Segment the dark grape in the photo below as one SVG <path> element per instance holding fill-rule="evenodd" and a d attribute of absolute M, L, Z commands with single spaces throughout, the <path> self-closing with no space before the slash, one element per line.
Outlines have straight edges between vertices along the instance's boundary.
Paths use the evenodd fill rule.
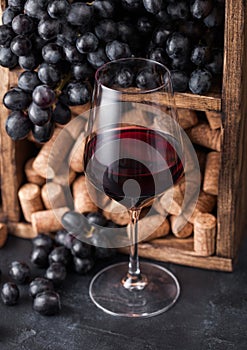
<path fill-rule="evenodd" d="M 19 88 L 13 88 L 6 93 L 3 98 L 3 102 L 6 108 L 13 110 L 18 110 L 20 111 L 26 109 L 29 105 L 31 101 L 31 95 L 27 93 Z"/>
<path fill-rule="evenodd" d="M 70 232 L 75 233 L 79 233 L 79 234 L 84 231 L 88 231 L 90 230 L 90 226 L 87 221 L 85 217 L 79 213 L 74 211 L 67 211 L 62 217 L 62 224 L 67 231 Z"/>
<path fill-rule="evenodd" d="M 20 56 L 18 60 L 20 67 L 26 70 L 30 70 L 31 71 L 38 67 L 39 61 L 38 63 L 37 56 L 33 54 L 29 54 L 31 55 L 24 56 Z"/>
<path fill-rule="evenodd" d="M 140 72 L 138 74 L 136 78 L 136 84 L 138 88 L 143 89 L 147 89 L 149 90 L 157 88 L 160 84 L 158 75 L 157 75 L 149 69 L 147 68 L 148 69 L 144 69 Z"/>
<path fill-rule="evenodd" d="M 87 54 L 87 58 L 88 62 L 92 65 L 93 68 L 97 69 L 107 62 L 109 60 L 106 55 L 104 49 L 100 47 L 97 51 L 93 52 Z"/>
<path fill-rule="evenodd" d="M 71 249 L 71 253 L 75 256 L 82 259 L 87 258 L 91 256 L 91 247 L 90 245 L 83 242 L 77 239 L 75 239 L 72 243 Z"/>
<path fill-rule="evenodd" d="M 19 13 L 15 11 L 9 7 L 8 7 L 3 11 L 2 16 L 2 23 L 5 25 L 11 26 L 12 25 L 12 21 L 14 17 Z"/>
<path fill-rule="evenodd" d="M 0 46 L 0 64 L 1 66 L 6 67 L 10 69 L 15 67 L 17 65 L 18 61 L 18 57 L 15 55 L 13 53 L 10 48 L 5 48 L 7 47 Z"/>
<path fill-rule="evenodd" d="M 195 65 L 199 66 L 203 66 L 210 61 L 211 57 L 211 50 L 208 46 L 202 45 L 196 45 L 192 51 L 191 56 L 191 60 Z"/>
<path fill-rule="evenodd" d="M 141 9 L 142 9 L 143 5 L 143 1 L 141 0 L 121 0 L 122 6 L 129 11 L 135 11 L 135 12 Z"/>
<path fill-rule="evenodd" d="M 223 66 L 223 51 L 220 49 L 213 49 L 212 52 L 212 59 L 206 66 L 207 69 L 213 74 L 219 74 L 222 72 Z"/>
<path fill-rule="evenodd" d="M 126 58 L 131 56 L 131 52 L 129 47 L 128 44 L 114 40 L 114 41 L 107 43 L 105 50 L 107 57 L 111 60 L 115 60 L 121 58 Z"/>
<path fill-rule="evenodd" d="M 34 90 L 32 96 L 33 101 L 40 107 L 43 108 L 47 108 L 54 104 L 56 99 L 56 95 L 55 93 L 49 86 L 45 85 L 38 85 Z"/>
<path fill-rule="evenodd" d="M 50 86 L 55 86 L 60 82 L 61 78 L 61 72 L 58 66 L 46 63 L 47 62 L 45 62 L 41 64 L 38 69 L 38 76 L 42 83 L 47 85 Z"/>
<path fill-rule="evenodd" d="M 42 38 L 45 40 L 50 40 L 56 38 L 57 34 L 59 34 L 61 26 L 61 25 L 60 21 L 50 18 L 44 18 L 42 19 L 41 19 L 38 25 L 38 32 L 41 38 Z"/>
<path fill-rule="evenodd" d="M 31 33 L 34 27 L 34 23 L 32 19 L 33 18 L 31 18 L 25 14 L 19 14 L 13 19 L 12 24 L 12 28 L 15 33 L 24 35 L 29 34 Z"/>
<path fill-rule="evenodd" d="M 80 258 L 75 256 L 74 258 L 73 256 L 73 264 L 75 272 L 79 274 L 83 275 L 89 272 L 93 268 L 95 263 L 93 259 L 89 257 L 90 258 Z"/>
<path fill-rule="evenodd" d="M 53 249 L 49 255 L 49 262 L 50 264 L 55 263 L 60 263 L 66 266 L 68 266 L 71 260 L 71 257 L 70 250 L 63 246 L 61 246 Z"/>
<path fill-rule="evenodd" d="M 105 42 L 109 42 L 114 40 L 117 38 L 118 34 L 118 28 L 117 23 L 110 19 L 105 19 L 98 22 L 95 27 L 95 32 L 98 38 Z"/>
<path fill-rule="evenodd" d="M 212 0 L 191 0 L 190 5 L 190 10 L 193 16 L 194 17 L 198 19 L 202 19 L 206 17 L 211 11 L 213 7 L 213 5 Z"/>
<path fill-rule="evenodd" d="M 46 271 L 45 276 L 46 278 L 54 283 L 54 285 L 58 285 L 62 283 L 65 279 L 67 274 L 65 266 L 63 264 L 55 262 L 53 262 L 48 268 Z"/>
<path fill-rule="evenodd" d="M 51 17 L 55 19 L 66 17 L 70 9 L 70 5 L 68 1 L 66 0 L 50 0 L 48 4 L 47 10 L 50 16 Z"/>
<path fill-rule="evenodd" d="M 31 263 L 41 268 L 43 268 L 47 266 L 48 264 L 48 253 L 45 247 L 41 246 L 39 247 L 34 247 L 31 253 L 30 259 Z"/>
<path fill-rule="evenodd" d="M 161 26 L 155 29 L 153 33 L 152 40 L 153 43 L 159 47 L 161 47 L 165 45 L 168 38 L 172 33 L 174 31 L 172 27 L 168 25 L 169 26 Z"/>
<path fill-rule="evenodd" d="M 0 45 L 8 47 L 10 44 L 15 35 L 12 29 L 7 25 L 3 24 L 4 25 L 0 25 Z"/>
<path fill-rule="evenodd" d="M 69 43 L 65 43 L 63 47 L 64 53 L 67 61 L 71 62 L 72 63 L 79 62 L 83 62 L 85 56 L 78 51 L 75 45 Z"/>
<path fill-rule="evenodd" d="M 99 212 L 91 212 L 93 213 L 89 213 L 87 216 L 88 223 L 91 225 L 105 226 L 107 222 L 106 217 L 105 219 L 104 215 Z"/>
<path fill-rule="evenodd" d="M 163 0 L 143 0 L 143 2 L 145 9 L 149 12 L 153 14 L 157 14 L 162 8 L 163 2 Z"/>
<path fill-rule="evenodd" d="M 23 139 L 28 135 L 31 129 L 32 125 L 32 124 L 27 116 L 24 112 L 20 111 L 11 112 L 6 121 L 6 126 L 5 126 L 7 134 L 14 140 L 18 140 Z"/>
<path fill-rule="evenodd" d="M 64 125 L 68 123 L 71 119 L 71 112 L 70 108 L 66 105 L 58 101 L 53 111 L 52 116 L 53 121 L 62 125 Z"/>
<path fill-rule="evenodd" d="M 11 282 L 7 282 L 2 286 L 1 295 L 1 296 L 3 303 L 9 306 L 15 305 L 17 302 L 19 298 L 20 292 L 19 294 L 19 290 L 16 284 Z"/>
<path fill-rule="evenodd" d="M 122 68 L 118 73 L 117 71 L 116 78 L 116 83 L 121 87 L 126 88 L 132 86 L 134 81 L 135 76 L 133 72 L 128 68 Z"/>
<path fill-rule="evenodd" d="M 149 34 L 151 34 L 153 30 L 154 24 L 153 20 L 151 18 L 147 17 L 139 17 L 137 21 L 137 28 L 140 33 L 144 35 Z"/>
<path fill-rule="evenodd" d="M 55 43 L 48 43 L 47 45 L 43 46 L 42 51 L 42 56 L 45 62 L 49 64 L 56 64 L 62 60 L 62 50 L 60 46 Z"/>
<path fill-rule="evenodd" d="M 60 297 L 59 294 L 53 291 L 45 291 L 37 294 L 33 301 L 33 309 L 37 312 L 43 315 L 48 316 L 54 315 L 58 313 L 61 309 Z"/>
<path fill-rule="evenodd" d="M 157 61 L 155 62 L 160 62 L 161 64 L 166 65 L 168 64 L 168 58 L 165 51 L 161 48 L 157 47 L 157 48 L 150 50 L 149 53 L 148 57 L 152 60 Z"/>
<path fill-rule="evenodd" d="M 212 11 L 211 11 L 207 17 L 205 17 L 203 21 L 205 25 L 209 28 L 218 27 L 222 25 L 224 18 L 224 8 L 220 6 L 215 6 Z"/>
<path fill-rule="evenodd" d="M 36 125 L 41 126 L 45 124 L 51 119 L 52 111 L 51 107 L 49 107 L 45 109 L 43 109 L 40 107 L 34 102 L 32 102 L 29 107 L 28 110 L 28 114 L 29 118 L 34 125 Z"/>
<path fill-rule="evenodd" d="M 25 56 L 31 53 L 32 44 L 30 40 L 27 36 L 21 35 L 16 35 L 11 42 L 10 46 L 13 53 L 18 56 Z"/>
<path fill-rule="evenodd" d="M 174 59 L 188 56 L 190 49 L 190 42 L 188 38 L 184 35 L 183 34 L 178 32 L 175 32 L 171 34 L 167 40 L 166 47 L 166 51 L 168 55 L 171 59 Z"/>
<path fill-rule="evenodd" d="M 41 277 L 37 277 L 30 283 L 29 288 L 29 295 L 34 298 L 38 295 L 37 294 L 47 291 L 51 291 L 54 290 L 54 286 L 53 286 L 52 282 L 45 278 Z"/>
<path fill-rule="evenodd" d="M 32 133 L 35 140 L 40 143 L 44 143 L 50 140 L 52 136 L 54 131 L 54 126 L 55 128 L 53 121 L 50 121 L 48 122 L 42 126 L 40 126 L 34 125 L 32 129 Z"/>
<path fill-rule="evenodd" d="M 30 269 L 28 265 L 26 263 L 17 261 L 13 261 L 11 264 L 9 272 L 10 277 L 16 282 L 22 284 L 24 284 L 28 282 L 30 278 Z"/>
<path fill-rule="evenodd" d="M 76 3 L 72 3 L 68 14 L 67 17 L 67 21 L 71 24 L 76 26 L 80 26 L 88 23 L 91 21 L 93 14 L 93 7 L 88 5 L 84 3 L 78 2 L 74 2 Z"/>
<path fill-rule="evenodd" d="M 67 85 L 66 90 L 68 98 L 69 105 L 73 106 L 78 105 L 82 105 L 90 101 L 91 95 L 91 90 L 88 84 L 79 82 L 72 82 Z"/>
<path fill-rule="evenodd" d="M 163 8 L 155 15 L 155 19 L 159 22 L 163 24 L 166 24 L 167 25 L 172 23 L 172 19 L 171 16 L 169 16 L 166 10 L 166 8 Z"/>
<path fill-rule="evenodd" d="M 190 77 L 189 83 L 189 87 L 192 93 L 197 94 L 202 94 L 207 92 L 210 90 L 212 81 L 212 76 L 210 72 L 208 70 L 204 69 L 195 69 L 197 70 L 193 71 Z"/>
<path fill-rule="evenodd" d="M 189 8 L 188 2 L 184 0 L 180 1 L 173 2 L 168 4 L 167 8 L 167 12 L 172 18 L 173 19 L 187 19 L 189 16 L 190 11 Z"/>
<path fill-rule="evenodd" d="M 101 18 L 112 18 L 114 14 L 115 10 L 115 2 L 110 0 L 95 0 L 92 5 L 93 5 L 95 15 Z"/>
<path fill-rule="evenodd" d="M 62 229 L 62 230 L 57 231 L 54 238 L 56 244 L 60 246 L 65 246 L 65 244 L 66 238 L 68 234 L 67 230 Z"/>
<path fill-rule="evenodd" d="M 57 44 L 62 47 L 65 43 L 75 44 L 76 39 L 78 35 L 78 33 L 76 29 L 76 27 L 74 27 L 65 22 L 62 26 L 60 32 L 57 36 L 56 41 Z"/>
<path fill-rule="evenodd" d="M 87 53 L 92 52 L 97 50 L 99 44 L 99 40 L 98 39 L 93 33 L 89 32 L 88 32 L 80 36 L 76 41 L 76 46 L 77 48 L 80 53 Z"/>
<path fill-rule="evenodd" d="M 123 42 L 129 43 L 133 40 L 134 32 L 135 34 L 135 29 L 133 25 L 131 23 L 123 21 L 121 21 L 117 23 L 118 32 L 119 40 Z"/>
<path fill-rule="evenodd" d="M 24 91 L 30 93 L 32 93 L 36 86 L 40 85 L 41 83 L 38 77 L 38 76 L 37 72 L 33 71 L 25 71 L 21 73 L 18 79 L 18 87 Z"/>
<path fill-rule="evenodd" d="M 52 238 L 48 235 L 43 233 L 41 233 L 32 239 L 32 243 L 34 247 L 44 247 L 48 253 L 49 252 L 50 252 L 53 246 L 53 242 Z"/>
<path fill-rule="evenodd" d="M 39 1 L 35 0 L 27 0 L 25 3 L 24 8 L 24 12 L 30 17 L 31 17 L 35 18 L 40 19 L 43 17 L 45 17 L 46 13 L 44 6 L 41 2 L 40 0 Z"/>
<path fill-rule="evenodd" d="M 17 11 L 22 11 L 24 8 L 25 0 L 8 0 L 8 5 L 12 10 Z"/>
<path fill-rule="evenodd" d="M 71 72 L 72 78 L 74 78 L 76 80 L 81 80 L 85 81 L 86 80 L 90 80 L 94 77 L 95 71 L 88 62 L 76 62 L 72 64 L 71 65 Z"/>
<path fill-rule="evenodd" d="M 184 92 L 187 90 L 188 86 L 189 77 L 188 76 L 185 72 L 178 70 L 170 70 L 170 75 L 172 83 L 173 90 L 177 92 Z M 167 73 L 164 78 L 164 82 L 168 82 L 168 73 Z"/>

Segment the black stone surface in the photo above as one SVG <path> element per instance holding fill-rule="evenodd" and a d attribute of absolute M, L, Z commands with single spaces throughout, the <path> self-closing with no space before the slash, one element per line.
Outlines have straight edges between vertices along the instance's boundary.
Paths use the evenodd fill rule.
<path fill-rule="evenodd" d="M 247 350 L 247 240 L 245 240 L 240 255 L 239 262 L 234 273 L 228 273 L 209 271 L 169 264 L 162 264 L 175 273 L 181 283 L 182 291 L 179 300 L 168 312 L 152 318 L 142 319 L 117 318 L 106 314 L 96 308 L 89 298 L 88 293 L 89 282 L 94 274 L 106 264 L 97 265 L 93 272 L 84 277 L 71 273 L 64 284 L 60 288 L 62 304 L 62 310 L 59 316 L 46 317 L 39 315 L 32 310 L 32 303 L 27 291 L 27 286 L 21 286 L 21 297 L 17 306 L 7 307 L 0 300 L 0 350 L 124 350 L 205 350 Z M 8 264 L 13 260 L 22 260 L 28 262 L 32 244 L 28 241 L 11 237 L 5 247 L 0 250 L 1 286 L 8 278 Z M 126 260 L 126 256 L 118 256 L 115 260 Z M 42 275 L 43 270 L 37 270 L 32 273 Z"/>

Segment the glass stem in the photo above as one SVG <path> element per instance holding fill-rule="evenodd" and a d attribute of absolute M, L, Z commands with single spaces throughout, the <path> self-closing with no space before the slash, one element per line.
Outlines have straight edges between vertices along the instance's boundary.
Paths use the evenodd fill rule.
<path fill-rule="evenodd" d="M 123 277 L 122 283 L 125 288 L 129 290 L 142 290 L 146 286 L 147 282 L 147 278 L 141 274 L 139 263 L 138 248 L 138 221 L 141 209 L 134 208 L 129 210 L 130 218 L 130 233 L 129 231 L 131 241 L 129 261 L 128 272 L 124 279 Z"/>

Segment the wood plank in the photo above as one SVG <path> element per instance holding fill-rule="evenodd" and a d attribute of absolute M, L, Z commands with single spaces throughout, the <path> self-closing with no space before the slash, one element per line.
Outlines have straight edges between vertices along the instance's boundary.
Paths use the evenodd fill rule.
<path fill-rule="evenodd" d="M 157 239 L 147 243 L 139 243 L 139 256 L 142 257 L 152 259 L 159 261 L 168 262 L 189 266 L 207 269 L 217 270 L 230 272 L 233 271 L 233 259 L 223 258 L 216 256 L 203 257 L 198 255 L 193 249 L 193 238 L 185 239 L 178 239 L 170 236 L 164 239 Z M 128 254 L 129 250 L 128 247 L 118 249 L 123 253 Z"/>
<path fill-rule="evenodd" d="M 246 5 L 246 1 L 227 0 L 226 5 L 225 42 L 224 59 L 223 86 L 223 99 L 222 106 L 225 119 L 223 126 L 224 133 L 222 149 L 222 163 L 219 180 L 218 217 L 217 255 L 233 259 L 237 252 L 243 229 L 247 197 L 246 174 L 247 156 L 246 158 L 247 146 L 246 134 L 247 88 L 247 76 L 246 72 L 247 58 L 246 48 L 247 32 L 247 27 L 243 22 L 247 22 Z"/>

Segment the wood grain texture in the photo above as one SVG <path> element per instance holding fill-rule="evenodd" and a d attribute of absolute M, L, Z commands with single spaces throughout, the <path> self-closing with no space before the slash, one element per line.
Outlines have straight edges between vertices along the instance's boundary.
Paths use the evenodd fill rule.
<path fill-rule="evenodd" d="M 225 40 L 224 61 L 222 106 L 225 119 L 223 126 L 224 134 L 222 148 L 221 170 L 219 180 L 218 215 L 217 255 L 224 257 L 232 258 L 236 255 L 239 245 L 243 228 L 246 206 L 247 192 L 246 179 L 247 169 L 246 171 L 247 161 L 246 155 L 247 147 L 246 129 L 247 93 L 247 76 L 246 72 L 247 60 L 247 30 L 246 25 L 247 21 L 246 6 L 246 1 L 226 0 L 226 7 Z"/>

